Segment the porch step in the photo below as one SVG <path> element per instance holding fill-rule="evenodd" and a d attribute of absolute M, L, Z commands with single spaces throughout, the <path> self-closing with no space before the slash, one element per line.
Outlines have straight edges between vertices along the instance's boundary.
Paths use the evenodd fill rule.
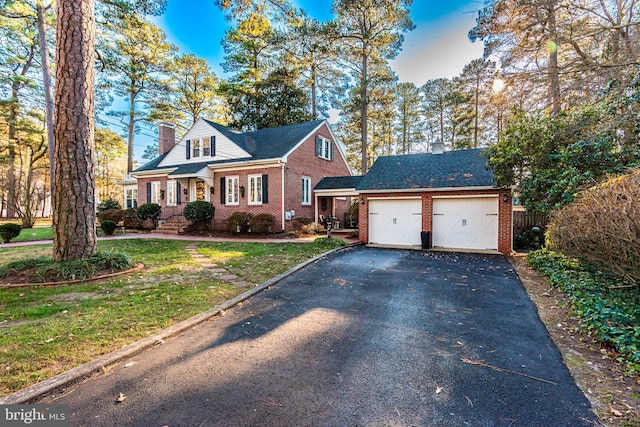
<path fill-rule="evenodd" d="M 186 221 L 183 217 L 172 216 L 167 219 L 160 224 L 152 233 L 167 234 L 183 234 L 186 228 L 190 225 L 190 221 Z"/>

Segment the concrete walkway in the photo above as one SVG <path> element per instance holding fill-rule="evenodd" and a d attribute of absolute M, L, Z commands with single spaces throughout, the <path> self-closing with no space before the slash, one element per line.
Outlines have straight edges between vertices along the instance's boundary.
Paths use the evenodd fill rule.
<path fill-rule="evenodd" d="M 98 241 L 109 240 L 136 239 L 159 239 L 172 240 L 212 242 L 248 242 L 279 243 L 298 243 L 311 242 L 320 237 L 324 237 L 324 235 L 311 236 L 294 238 L 275 238 L 271 235 L 262 237 L 232 237 L 214 236 L 173 235 L 156 233 L 125 233 L 112 236 L 98 237 Z M 0 243 L 0 248 L 5 248 L 26 246 L 52 244 L 53 240 L 38 240 L 35 241 Z M 333 237 L 339 238 L 350 244 L 358 242 L 358 239 L 352 238 L 334 233 Z"/>

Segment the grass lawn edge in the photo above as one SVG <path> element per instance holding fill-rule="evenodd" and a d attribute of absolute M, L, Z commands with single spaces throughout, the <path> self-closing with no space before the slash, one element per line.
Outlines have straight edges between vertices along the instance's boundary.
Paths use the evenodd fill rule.
<path fill-rule="evenodd" d="M 0 398 L 0 405 L 35 403 L 46 394 L 72 383 L 87 377 L 93 373 L 152 347 L 177 334 L 193 327 L 244 301 L 281 281 L 292 274 L 332 253 L 348 249 L 357 244 L 332 249 L 303 262 L 283 273 L 233 298 L 206 311 L 169 327 L 155 334 L 132 343 L 112 352 L 99 357 L 94 360 L 83 364 L 50 378 L 27 387 L 14 393 Z"/>

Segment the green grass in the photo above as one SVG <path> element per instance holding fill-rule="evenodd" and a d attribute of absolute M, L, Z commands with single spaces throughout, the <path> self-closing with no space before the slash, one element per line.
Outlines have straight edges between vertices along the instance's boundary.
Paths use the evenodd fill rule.
<path fill-rule="evenodd" d="M 9 289 L 0 289 L 0 395 L 5 395 L 47 378 L 152 334 L 234 297 L 247 289 L 235 286 L 214 277 L 188 254 L 186 247 L 192 242 L 184 241 L 141 239 L 99 241 L 99 251 L 118 250 L 129 254 L 136 263 L 145 263 L 146 270 L 105 280 L 83 284 Z M 209 258 L 204 261 L 226 268 L 228 272 L 252 283 L 260 283 L 281 273 L 303 261 L 326 250 L 312 243 L 253 243 L 197 242 L 197 252 Z M 22 259 L 39 254 L 50 255 L 52 245 L 39 245 L 30 247 L 0 248 L 0 261 L 3 265 L 11 259 Z"/>
<path fill-rule="evenodd" d="M 11 240 L 12 243 L 15 242 L 36 241 L 41 240 L 53 240 L 53 234 L 52 227 L 34 227 L 29 229 L 23 228 L 21 231 L 20 235 Z"/>

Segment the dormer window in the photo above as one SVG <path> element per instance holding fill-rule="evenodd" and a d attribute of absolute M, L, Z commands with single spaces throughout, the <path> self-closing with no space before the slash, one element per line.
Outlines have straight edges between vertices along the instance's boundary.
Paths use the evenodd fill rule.
<path fill-rule="evenodd" d="M 212 137 L 194 138 L 186 141 L 186 159 L 194 158 L 215 157 L 215 136 Z"/>
<path fill-rule="evenodd" d="M 333 160 L 333 145 L 332 141 L 320 135 L 316 135 L 316 155 L 321 158 L 328 160 Z"/>

